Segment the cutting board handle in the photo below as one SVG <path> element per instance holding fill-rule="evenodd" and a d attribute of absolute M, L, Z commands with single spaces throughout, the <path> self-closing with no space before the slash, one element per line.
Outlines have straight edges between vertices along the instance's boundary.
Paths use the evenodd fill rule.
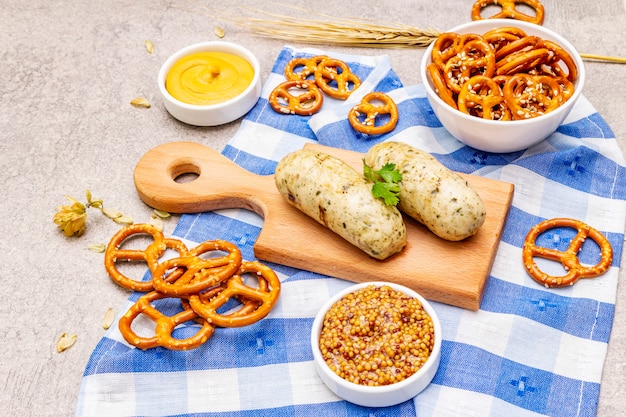
<path fill-rule="evenodd" d="M 173 213 L 195 213 L 227 208 L 245 208 L 265 217 L 269 211 L 267 198 L 263 190 L 275 188 L 273 176 L 263 176 L 252 173 L 242 168 L 224 156 L 207 146 L 192 142 L 173 142 L 160 145 L 147 152 L 136 165 L 134 173 L 134 182 L 140 198 L 149 206 Z M 197 177 L 188 182 L 181 182 L 179 177 L 189 174 Z"/>

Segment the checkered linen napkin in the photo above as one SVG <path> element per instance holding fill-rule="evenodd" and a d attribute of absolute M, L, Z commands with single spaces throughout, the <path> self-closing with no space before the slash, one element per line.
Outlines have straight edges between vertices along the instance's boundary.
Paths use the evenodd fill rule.
<path fill-rule="evenodd" d="M 272 111 L 266 100 L 273 87 L 283 80 L 282 71 L 286 62 L 295 56 L 329 53 L 322 50 L 283 48 L 256 106 L 243 121 L 240 129 L 223 151 L 227 157 L 257 174 L 271 174 L 282 156 L 311 142 L 363 151 L 378 141 L 391 139 L 408 142 L 429 152 L 453 170 L 494 178 L 515 184 L 515 194 L 480 310 L 470 311 L 434 302 L 444 333 L 440 368 L 431 385 L 414 399 L 393 407 L 372 409 L 355 406 L 334 396 L 318 378 L 312 363 L 309 335 L 314 315 L 328 297 L 352 283 L 271 263 L 283 281 L 279 303 L 267 318 L 251 326 L 234 329 L 218 329 L 204 346 L 186 353 L 158 348 L 144 351 L 128 346 L 114 324 L 97 346 L 86 367 L 77 404 L 76 416 L 166 415 L 189 416 L 451 416 L 595 416 L 602 370 L 612 325 L 626 214 L 626 174 L 624 161 L 611 129 L 583 96 L 565 122 L 547 141 L 521 152 L 494 155 L 463 146 L 440 126 L 425 98 L 422 86 L 403 87 L 385 56 L 371 57 L 331 55 L 346 61 L 365 82 L 356 96 L 372 90 L 388 92 L 399 105 L 401 118 L 393 133 L 373 138 L 356 135 L 344 120 L 350 104 L 326 99 L 322 111 L 313 117 L 285 116 Z M 612 268 L 600 278 L 579 281 L 574 287 L 547 290 L 528 277 L 521 263 L 521 248 L 525 234 L 536 222 L 553 217 L 570 217 L 581 220 L 604 232 L 615 249 Z M 246 260 L 254 259 L 252 247 L 264 220 L 247 210 L 234 209 L 182 216 L 174 234 L 192 246 L 207 239 L 226 239 L 239 245 Z M 560 231 L 549 234 L 550 245 L 566 244 L 570 235 Z M 593 264 L 599 252 L 586 243 L 582 260 Z M 177 337 L 185 337 L 197 330 L 195 324 L 177 329 Z M 133 294 L 124 307 L 124 312 L 141 294 Z M 180 308 L 177 301 L 164 306 L 174 312 Z"/>

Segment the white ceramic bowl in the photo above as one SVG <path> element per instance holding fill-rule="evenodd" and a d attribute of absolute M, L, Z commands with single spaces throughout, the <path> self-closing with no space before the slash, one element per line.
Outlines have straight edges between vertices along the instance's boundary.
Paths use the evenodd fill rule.
<path fill-rule="evenodd" d="M 442 338 L 441 324 L 432 306 L 420 295 L 414 291 L 400 285 L 384 282 L 368 282 L 351 286 L 333 296 L 324 305 L 317 314 L 312 327 L 311 336 L 311 343 L 315 367 L 322 380 L 333 393 L 349 402 L 366 407 L 383 407 L 395 405 L 413 398 L 426 388 L 434 377 L 439 367 Z M 319 346 L 319 337 L 322 329 L 324 317 L 329 308 L 347 294 L 369 286 L 370 285 L 380 286 L 386 285 L 411 297 L 417 298 L 421 303 L 425 311 L 431 316 L 434 326 L 434 334 L 435 338 L 433 350 L 425 364 L 416 373 L 405 379 L 390 385 L 374 386 L 366 386 L 350 382 L 340 377 L 328 367 L 323 358 Z"/>
<path fill-rule="evenodd" d="M 160 68 L 158 79 L 159 88 L 166 108 L 173 117 L 185 123 L 197 126 L 215 126 L 231 122 L 246 114 L 256 103 L 260 96 L 262 87 L 260 73 L 260 66 L 257 58 L 247 49 L 235 43 L 220 41 L 209 41 L 191 45 L 180 50 L 169 57 Z M 166 84 L 167 75 L 174 64 L 183 57 L 194 53 L 211 51 L 224 52 L 233 54 L 242 57 L 252 65 L 254 72 L 252 82 L 241 94 L 224 102 L 208 105 L 198 105 L 188 104 L 176 99 L 167 91 Z"/>
<path fill-rule="evenodd" d="M 475 33 L 481 35 L 492 29 L 502 27 L 516 27 L 525 31 L 527 35 L 534 35 L 555 42 L 569 53 L 575 61 L 579 73 L 578 78 L 574 83 L 575 91 L 572 97 L 557 109 L 538 117 L 526 120 L 504 121 L 485 120 L 474 116 L 467 115 L 446 104 L 436 93 L 425 68 L 431 63 L 432 44 L 427 48 L 422 59 L 420 69 L 420 75 L 425 87 L 428 100 L 436 115 L 444 127 L 449 133 L 460 141 L 474 148 L 488 152 L 501 153 L 512 152 L 522 150 L 541 142 L 556 130 L 570 112 L 581 94 L 585 81 L 585 68 L 581 57 L 571 43 L 556 33 L 542 26 L 512 19 L 485 19 L 464 24 L 446 31 L 462 34 Z"/>

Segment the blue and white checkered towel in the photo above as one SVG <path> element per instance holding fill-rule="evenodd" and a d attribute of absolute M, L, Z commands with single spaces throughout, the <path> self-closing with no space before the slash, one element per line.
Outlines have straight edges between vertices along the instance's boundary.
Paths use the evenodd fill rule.
<path fill-rule="evenodd" d="M 562 126 L 546 141 L 527 150 L 508 154 L 489 154 L 461 145 L 442 128 L 426 101 L 422 85 L 403 87 L 386 57 L 345 56 L 322 50 L 283 48 L 256 106 L 243 121 L 240 129 L 223 151 L 226 156 L 254 173 L 271 174 L 281 157 L 310 141 L 363 152 L 377 141 L 392 139 L 408 142 L 429 152 L 453 170 L 494 178 L 515 184 L 515 195 L 479 312 L 434 303 L 444 331 L 441 365 L 431 385 L 413 400 L 385 409 L 366 409 L 338 399 L 322 384 L 313 367 L 308 335 L 315 314 L 329 296 L 352 283 L 274 264 L 283 284 L 279 303 L 267 318 L 249 327 L 217 330 L 203 347 L 185 353 L 157 348 L 145 352 L 127 345 L 114 325 L 96 347 L 85 370 L 76 411 L 77 416 L 165 415 L 188 416 L 451 416 L 595 416 L 602 371 L 612 325 L 626 214 L 626 165 L 611 129 L 583 96 Z M 327 99 L 321 112 L 312 117 L 278 115 L 266 102 L 271 89 L 284 79 L 281 73 L 286 62 L 295 56 L 324 54 L 345 60 L 365 82 L 355 97 L 373 90 L 389 92 L 399 105 L 402 118 L 394 132 L 377 138 L 359 137 L 344 121 L 350 104 Z M 614 248 L 613 267 L 601 277 L 581 281 L 569 288 L 546 289 L 528 277 L 521 262 L 522 239 L 532 225 L 551 217 L 569 217 L 581 220 L 605 233 Z M 252 247 L 264 220 L 246 210 L 234 209 L 182 216 L 174 234 L 192 245 L 207 239 L 225 239 L 240 245 L 245 259 L 254 259 Z M 550 244 L 567 246 L 568 233 L 549 233 Z M 583 260 L 594 264 L 598 249 L 586 243 Z M 196 330 L 192 326 L 177 329 L 179 338 Z M 124 309 L 139 296 L 133 293 Z M 171 305 L 172 310 L 180 308 L 177 302 Z"/>

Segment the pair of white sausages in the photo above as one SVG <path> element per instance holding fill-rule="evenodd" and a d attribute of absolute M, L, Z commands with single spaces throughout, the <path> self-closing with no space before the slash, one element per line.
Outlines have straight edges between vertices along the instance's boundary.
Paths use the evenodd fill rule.
<path fill-rule="evenodd" d="M 288 154 L 278 163 L 275 174 L 276 186 L 281 194 L 289 203 L 373 257 L 379 259 L 385 259 L 402 250 L 406 243 L 406 228 L 400 210 L 425 225 L 432 232 L 445 240 L 458 241 L 474 235 L 484 222 L 486 214 L 484 203 L 476 191 L 461 177 L 441 164 L 430 154 L 400 142 L 383 142 L 372 147 L 365 156 L 364 160 L 373 170 L 378 170 L 388 163 L 393 163 L 402 175 L 398 207 L 388 205 L 372 195 L 372 183 L 366 180 L 363 175 L 339 159 L 318 151 L 303 149 Z"/>

